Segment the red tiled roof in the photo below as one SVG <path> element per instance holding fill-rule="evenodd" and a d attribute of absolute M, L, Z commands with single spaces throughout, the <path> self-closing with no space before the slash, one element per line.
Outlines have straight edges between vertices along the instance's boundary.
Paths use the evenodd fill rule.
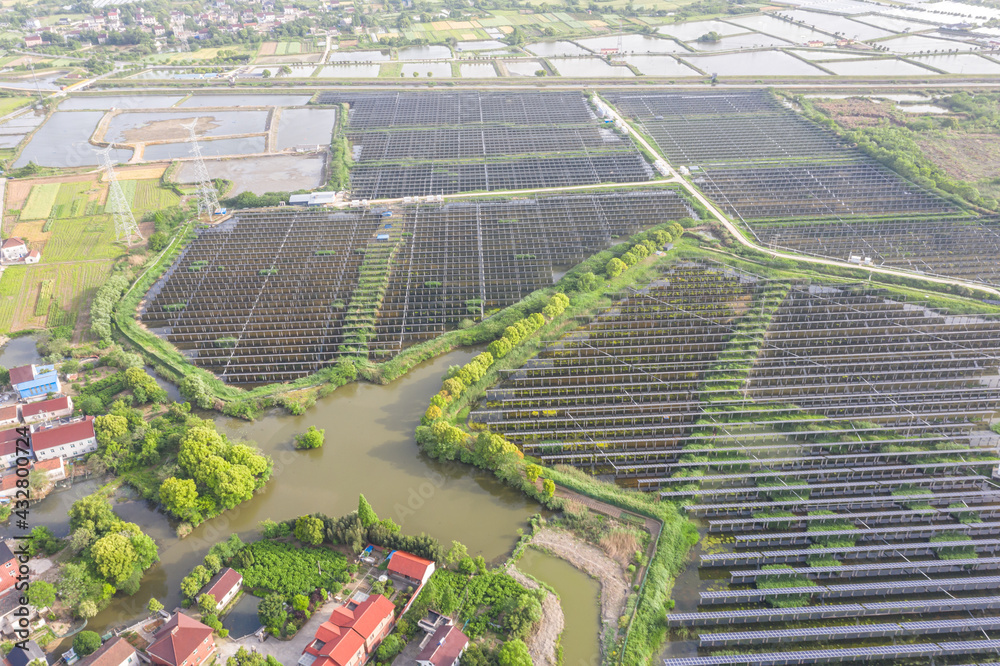
<path fill-rule="evenodd" d="M 98 650 L 81 661 L 79 666 L 119 666 L 129 657 L 137 654 L 134 648 L 124 639 L 120 637 L 115 637 L 108 641 Z"/>
<path fill-rule="evenodd" d="M 352 631 L 346 631 L 336 642 L 326 645 L 322 651 L 321 657 L 314 662 L 313 666 L 343 666 L 351 662 L 352 659 L 364 645 L 364 638 L 356 632 Z"/>
<path fill-rule="evenodd" d="M 33 464 L 33 469 L 49 472 L 60 468 L 63 466 L 62 459 L 58 457 L 42 461 L 38 461 Z"/>
<path fill-rule="evenodd" d="M 234 569 L 226 567 L 221 570 L 209 583 L 208 588 L 202 594 L 212 594 L 215 598 L 217 603 L 221 601 L 233 588 L 242 582 L 242 575 Z"/>
<path fill-rule="evenodd" d="M 47 412 L 56 412 L 70 408 L 69 397 L 63 396 L 56 398 L 50 399 L 22 406 L 22 416 L 26 419 Z M 4 413 L 0 410 L 0 419 L 1 421 Z"/>
<path fill-rule="evenodd" d="M 386 618 L 392 619 L 395 609 L 394 605 L 384 596 L 378 594 L 370 597 L 356 608 L 354 612 L 355 618 L 352 628 L 367 640 L 373 636 L 379 623 Z"/>
<path fill-rule="evenodd" d="M 33 366 L 29 365 L 12 368 L 9 371 L 11 384 L 14 385 L 25 382 L 30 381 L 34 378 L 34 373 Z"/>
<path fill-rule="evenodd" d="M 12 237 L 3 241 L 2 246 L 0 246 L 4 249 L 16 247 L 26 245 L 22 239 L 16 237 Z"/>
<path fill-rule="evenodd" d="M 182 613 L 177 613 L 158 630 L 154 637 L 154 642 L 145 650 L 151 655 L 172 666 L 178 666 L 190 657 L 195 650 L 213 633 L 211 628 Z"/>
<path fill-rule="evenodd" d="M 95 437 L 93 422 L 94 416 L 88 416 L 83 420 L 73 423 L 43 430 L 32 433 L 31 438 L 32 450 L 36 452 L 54 447 L 76 442 Z"/>
<path fill-rule="evenodd" d="M 17 405 L 9 405 L 7 406 L 0 407 L 0 422 L 4 421 L 17 420 Z"/>
<path fill-rule="evenodd" d="M 36 250 L 31 250 L 28 254 L 27 256 L 32 258 L 36 257 L 40 257 L 40 253 Z"/>
<path fill-rule="evenodd" d="M 4 456 L 16 453 L 16 443 L 19 436 L 16 428 L 0 431 L 0 456 Z"/>
<path fill-rule="evenodd" d="M 387 570 L 393 573 L 397 573 L 412 579 L 422 580 L 427 568 L 433 564 L 431 561 L 424 559 L 402 551 L 396 551 L 391 558 Z"/>
<path fill-rule="evenodd" d="M 458 658 L 469 642 L 469 638 L 454 625 L 443 625 L 436 630 L 430 640 L 416 657 L 417 661 L 428 661 L 436 666 L 441 665 L 451 666 Z"/>

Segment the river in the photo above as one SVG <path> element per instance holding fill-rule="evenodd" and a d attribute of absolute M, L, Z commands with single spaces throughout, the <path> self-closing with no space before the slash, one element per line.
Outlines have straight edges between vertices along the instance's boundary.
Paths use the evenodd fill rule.
<path fill-rule="evenodd" d="M 145 502 L 123 493 L 115 498 L 115 510 L 126 520 L 137 523 L 158 542 L 161 561 L 145 573 L 140 591 L 132 597 L 120 598 L 90 621 L 89 628 L 99 631 L 122 624 L 142 615 L 149 598 L 156 597 L 170 610 L 180 603 L 179 583 L 215 543 L 235 532 L 249 539 L 262 519 L 282 520 L 317 511 L 336 517 L 357 509 L 358 494 L 363 492 L 381 517 L 395 519 L 407 534 L 427 533 L 439 539 L 446 549 L 454 539 L 468 546 L 470 554 L 497 560 L 507 554 L 530 516 L 540 509 L 536 503 L 497 482 L 491 475 L 458 463 L 438 463 L 420 454 L 412 435 L 430 396 L 436 392 L 449 365 L 466 363 L 478 350 L 454 352 L 421 365 L 396 382 L 385 386 L 359 383 L 343 386 L 299 417 L 274 413 L 253 423 L 218 417 L 217 428 L 232 438 L 253 439 L 275 462 L 274 474 L 265 489 L 243 505 L 199 526 L 185 539 L 176 538 L 172 522 Z M 46 524 L 61 536 L 68 532 L 66 512 L 73 501 L 93 491 L 97 483 L 88 480 L 65 492 L 55 493 L 32 508 L 32 524 Z M 324 448 L 305 452 L 293 450 L 293 437 L 311 425 L 327 429 Z M 21 340 L 13 340 L 0 355 L 0 361 L 33 362 Z"/>

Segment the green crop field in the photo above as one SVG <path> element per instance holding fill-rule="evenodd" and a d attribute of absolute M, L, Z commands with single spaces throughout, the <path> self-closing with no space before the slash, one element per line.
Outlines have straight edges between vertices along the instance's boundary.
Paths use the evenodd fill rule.
<path fill-rule="evenodd" d="M 161 187 L 158 180 L 130 181 L 136 183 L 132 197 L 129 201 L 131 207 L 134 211 L 143 213 L 162 209 L 177 205 L 181 199 L 172 191 Z"/>
<path fill-rule="evenodd" d="M 90 182 L 77 182 L 75 183 L 65 183 L 60 186 L 51 214 L 60 218 L 80 217 L 86 214 L 89 198 L 85 195 L 94 185 Z"/>
<path fill-rule="evenodd" d="M 31 99 L 30 97 L 5 97 L 0 99 L 0 116 L 6 115 L 30 103 Z"/>
<path fill-rule="evenodd" d="M 60 184 L 56 183 L 33 186 L 26 201 L 25 205 L 21 212 L 21 220 L 34 220 L 47 218 L 50 214 L 60 188 Z"/>
<path fill-rule="evenodd" d="M 46 243 L 43 254 L 43 263 L 77 261 L 83 258 L 92 259 L 114 259 L 124 254 L 123 248 L 114 243 L 115 238 L 114 223 L 110 215 L 100 215 L 96 216 L 55 220 L 52 226 L 52 235 Z"/>
<path fill-rule="evenodd" d="M 13 266 L 5 269 L 0 280 L 0 332 L 11 332 L 16 308 L 20 301 L 21 290 L 26 274 L 26 268 L 22 266 Z"/>

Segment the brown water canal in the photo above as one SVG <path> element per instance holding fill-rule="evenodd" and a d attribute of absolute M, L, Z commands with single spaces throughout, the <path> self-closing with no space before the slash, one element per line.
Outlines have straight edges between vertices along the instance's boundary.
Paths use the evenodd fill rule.
<path fill-rule="evenodd" d="M 185 539 L 176 539 L 172 523 L 145 502 L 119 496 L 114 509 L 126 520 L 137 523 L 158 542 L 161 561 L 146 573 L 140 591 L 133 597 L 118 600 L 90 621 L 89 628 L 100 631 L 142 616 L 148 600 L 154 596 L 171 609 L 180 603 L 179 585 L 182 578 L 203 559 L 211 545 L 233 533 L 251 536 L 262 519 L 282 520 L 317 511 L 336 517 L 357 509 L 358 493 L 364 493 L 381 517 L 393 517 L 408 534 L 427 533 L 441 540 L 446 547 L 455 539 L 467 544 L 470 554 L 483 554 L 489 561 L 507 555 L 517 538 L 516 529 L 526 527 L 528 517 L 540 509 L 537 504 L 498 483 L 492 476 L 464 465 L 438 463 L 420 455 L 412 435 L 430 396 L 436 392 L 449 365 L 466 363 L 476 351 L 459 351 L 423 364 L 391 385 L 352 384 L 341 388 L 301 416 L 272 415 L 253 423 L 220 418 L 217 427 L 232 438 L 253 439 L 275 462 L 275 473 L 267 487 L 246 504 L 198 527 Z M 32 524 L 46 524 L 61 536 L 68 532 L 66 512 L 74 500 L 93 491 L 95 482 L 84 482 L 65 492 L 54 494 L 32 509 Z M 294 451 L 292 438 L 312 424 L 327 430 L 324 448 L 307 452 Z"/>

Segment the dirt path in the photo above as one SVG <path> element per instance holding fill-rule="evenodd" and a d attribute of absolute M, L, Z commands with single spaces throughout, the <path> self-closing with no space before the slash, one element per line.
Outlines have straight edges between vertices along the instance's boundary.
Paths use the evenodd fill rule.
<path fill-rule="evenodd" d="M 565 624 L 563 612 L 559 601 L 555 595 L 548 593 L 542 604 L 542 619 L 537 629 L 526 641 L 532 662 L 536 666 L 556 666 L 557 662 L 556 646 Z M 540 587 L 537 582 L 528 577 L 511 565 L 507 571 L 510 576 L 529 589 L 536 589 Z"/>
<path fill-rule="evenodd" d="M 612 635 L 617 631 L 618 621 L 624 612 L 629 586 L 628 581 L 621 566 L 609 557 L 600 549 L 578 539 L 568 532 L 551 528 L 544 528 L 533 535 L 532 544 L 545 549 L 598 579 L 601 585 L 602 646 L 609 631 Z"/>

